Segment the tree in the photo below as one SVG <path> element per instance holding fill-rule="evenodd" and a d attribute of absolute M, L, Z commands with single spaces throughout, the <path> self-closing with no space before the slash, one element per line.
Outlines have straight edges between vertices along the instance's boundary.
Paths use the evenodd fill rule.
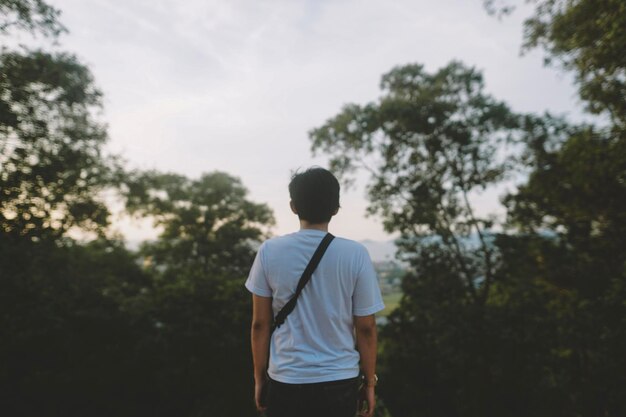
<path fill-rule="evenodd" d="M 525 20 L 523 51 L 539 47 L 547 53 L 546 62 L 556 61 L 575 74 L 581 98 L 587 103 L 587 109 L 594 113 L 604 113 L 610 116 L 613 124 L 621 129 L 626 128 L 626 55 L 623 50 L 626 43 L 626 8 L 622 0 L 538 0 L 533 15 Z M 513 8 L 510 2 L 498 6 L 494 0 L 483 1 L 490 12 L 503 11 L 509 14 Z"/>
<path fill-rule="evenodd" d="M 553 334 L 555 363 L 563 387 L 570 396 L 564 407 L 581 415 L 598 415 L 619 416 L 626 412 L 625 387 L 626 363 L 620 353 L 625 340 L 626 307 L 623 302 L 626 279 L 626 180 L 626 142 L 590 127 L 585 127 L 572 134 L 562 146 L 551 151 L 538 146 L 528 181 L 504 199 L 511 224 L 543 243 L 525 250 L 535 252 L 537 267 L 535 274 L 555 294 L 550 304 L 552 313 L 560 319 Z M 550 238 L 541 235 L 550 230 Z"/>
<path fill-rule="evenodd" d="M 63 53 L 50 53 L 22 48 L 12 51 L 4 47 L 0 53 L 0 159 L 0 229 L 5 237 L 24 237 L 35 240 L 47 237 L 58 238 L 75 226 L 101 234 L 107 222 L 108 210 L 98 196 L 99 191 L 114 183 L 116 167 L 114 160 L 103 155 L 103 146 L 107 139 L 105 126 L 94 116 L 101 108 L 101 94 L 95 86 L 90 71 L 72 55 Z M 64 29 L 57 19 L 60 12 L 40 0 L 4 1 L 0 2 L 0 33 L 7 34 L 14 30 L 28 30 L 55 37 Z"/>
<path fill-rule="evenodd" d="M 2 167 L 0 178 L 0 226 L 5 235 L 31 238 L 54 237 L 61 236 L 74 226 L 101 233 L 107 222 L 108 210 L 97 193 L 115 181 L 113 160 L 104 157 L 102 148 L 107 139 L 105 126 L 94 118 L 94 113 L 101 108 L 101 94 L 94 86 L 90 71 L 69 54 L 51 54 L 39 51 L 25 52 L 5 52 L 0 55 L 0 87 L 3 92 L 0 98 L 0 160 Z"/>
<path fill-rule="evenodd" d="M 144 395 L 144 387 L 151 383 L 151 374 L 146 371 L 143 345 L 154 331 L 152 324 L 143 320 L 140 312 L 146 309 L 140 295 L 151 287 L 150 278 L 138 265 L 135 258 L 118 242 L 99 240 L 81 246 L 66 238 L 64 242 L 45 240 L 35 243 L 25 239 L 12 240 L 0 239 L 0 337 L 3 341 L 0 347 L 0 414 L 18 417 L 63 415 L 68 416 L 137 416 L 138 405 L 144 408 L 153 400 Z"/>
<path fill-rule="evenodd" d="M 520 230 L 531 233 L 537 233 L 542 230 L 553 230 L 577 252 L 586 253 L 593 259 L 601 259 L 610 254 L 610 259 L 606 259 L 605 267 L 611 266 L 613 272 L 619 272 L 626 258 L 626 251 L 621 250 L 626 246 L 626 179 L 626 142 L 588 126 L 583 126 L 570 133 L 567 140 L 554 150 L 545 149 L 547 145 L 537 142 L 529 162 L 532 168 L 527 182 L 519 186 L 517 191 L 506 196 L 503 202 L 507 205 L 510 224 Z"/>
<path fill-rule="evenodd" d="M 489 364 L 497 359 L 497 353 L 490 349 L 490 311 L 487 305 L 499 266 L 499 258 L 492 228 L 498 219 L 478 216 L 471 202 L 472 193 L 484 190 L 502 181 L 512 169 L 512 158 L 522 157 L 515 145 L 523 134 L 521 117 L 511 112 L 507 106 L 484 93 L 484 84 L 480 73 L 457 62 L 453 62 L 431 75 L 420 64 L 397 67 L 382 77 L 383 96 L 375 104 L 345 106 L 341 113 L 310 133 L 314 150 L 321 150 L 331 155 L 331 168 L 344 176 L 361 167 L 370 172 L 368 212 L 382 216 L 386 230 L 401 232 L 399 242 L 403 257 L 410 262 L 412 272 L 403 279 L 403 297 L 400 305 L 381 334 L 382 347 L 381 370 L 389 380 L 381 394 L 392 415 L 421 415 L 429 409 L 432 416 L 487 415 L 502 408 L 495 404 L 488 390 L 496 385 Z"/>
<path fill-rule="evenodd" d="M 507 106 L 484 93 L 484 84 L 480 73 L 455 61 L 431 75 L 420 65 L 409 65 L 396 68 L 382 77 L 383 96 L 379 102 L 361 106 L 352 104 L 344 107 L 341 113 L 329 120 L 321 127 L 310 131 L 313 150 L 331 154 L 331 168 L 344 176 L 359 167 L 367 169 L 371 175 L 368 191 L 370 202 L 369 213 L 381 215 L 386 230 L 401 232 L 400 244 L 406 254 L 413 254 L 426 240 L 440 239 L 451 255 L 451 265 L 463 280 L 472 302 L 484 304 L 493 281 L 496 259 L 489 233 L 496 219 L 478 216 L 470 201 L 472 193 L 484 190 L 502 180 L 510 169 L 510 162 L 506 158 L 516 154 L 512 151 L 505 155 L 498 154 L 507 142 L 513 143 L 519 135 L 520 119 Z"/>
<path fill-rule="evenodd" d="M 626 365 L 620 352 L 625 342 L 626 310 L 623 303 L 626 278 L 626 247 L 624 239 L 626 227 L 626 187 L 624 177 L 626 170 L 625 136 L 626 128 L 626 62 L 623 50 L 626 43 L 626 8 L 622 1 L 564 0 L 536 0 L 535 13 L 525 21 L 523 50 L 542 48 L 546 54 L 546 63 L 559 62 L 565 69 L 574 72 L 581 97 L 590 112 L 609 115 L 609 127 L 602 129 L 591 126 L 576 127 L 558 146 L 553 146 L 540 139 L 552 136 L 546 129 L 529 146 L 529 180 L 504 199 L 513 229 L 522 231 L 541 243 L 526 246 L 519 251 L 533 252 L 537 269 L 534 274 L 551 293 L 551 314 L 559 319 L 553 334 L 553 379 L 559 382 L 564 400 L 560 408 L 563 415 L 596 415 L 619 416 L 626 412 L 625 392 L 620 388 L 625 385 Z M 495 1 L 486 1 L 487 6 L 493 6 Z"/>
<path fill-rule="evenodd" d="M 105 127 L 95 115 L 101 110 L 101 95 L 95 86 L 90 71 L 70 54 L 2 46 L 0 54 L 0 336 L 3 341 L 0 351 L 0 384 L 3 394 L 0 401 L 0 414 L 17 416 L 40 415 L 110 415 L 111 399 L 120 397 L 118 381 L 140 375 L 128 355 L 138 328 L 128 313 L 133 300 L 149 282 L 132 255 L 118 242 L 100 239 L 82 246 L 63 235 L 74 226 L 103 236 L 108 212 L 98 193 L 114 181 L 115 163 L 103 156 L 102 148 L 107 138 Z M 0 36 L 26 31 L 55 39 L 65 30 L 58 20 L 59 11 L 40 0 L 0 0 Z"/>
<path fill-rule="evenodd" d="M 249 317 L 252 300 L 242 287 L 253 260 L 256 245 L 266 234 L 266 227 L 273 223 L 273 215 L 267 206 L 248 201 L 246 189 L 239 180 L 225 173 L 213 172 L 192 180 L 179 174 L 137 173 L 128 181 L 127 204 L 130 212 L 153 218 L 162 231 L 158 239 L 144 244 L 140 251 L 155 281 L 146 298 L 151 308 L 146 314 L 157 330 L 157 337 L 151 341 L 154 381 L 153 387 L 162 415 L 223 416 L 255 415 L 252 399 L 251 357 L 249 353 Z"/>
<path fill-rule="evenodd" d="M 134 214 L 153 217 L 156 226 L 164 228 L 158 240 L 144 245 L 142 252 L 154 265 L 166 268 L 163 274 L 171 276 L 204 276 L 212 274 L 241 277 L 247 275 L 254 252 L 251 244 L 264 236 L 264 228 L 273 223 L 272 213 L 266 205 L 250 202 L 246 197 L 247 191 L 239 180 L 225 173 L 217 172 L 202 175 L 198 180 L 192 180 L 180 175 L 149 172 L 136 174 L 135 178 L 128 182 L 127 205 L 129 211 Z"/>

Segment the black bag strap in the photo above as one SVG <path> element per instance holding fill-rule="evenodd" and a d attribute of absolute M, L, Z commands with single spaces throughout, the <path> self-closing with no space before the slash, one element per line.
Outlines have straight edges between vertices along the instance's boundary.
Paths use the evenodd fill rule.
<path fill-rule="evenodd" d="M 283 307 L 278 313 L 275 318 L 270 332 L 272 333 L 285 322 L 286 317 L 294 310 L 297 300 L 303 289 L 310 280 L 313 272 L 314 272 L 332 240 L 336 237 L 330 233 L 327 233 L 322 240 L 313 255 L 305 269 L 297 285 L 296 292 L 292 297 Z"/>

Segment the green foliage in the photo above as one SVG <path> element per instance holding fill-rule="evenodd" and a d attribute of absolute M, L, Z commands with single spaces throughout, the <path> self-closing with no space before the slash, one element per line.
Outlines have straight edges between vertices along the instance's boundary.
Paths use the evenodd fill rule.
<path fill-rule="evenodd" d="M 481 307 L 469 302 L 455 272 L 450 267 L 450 254 L 438 245 L 425 246 L 414 261 L 414 272 L 404 277 L 402 303 L 389 317 L 389 322 L 381 331 L 381 395 L 392 415 L 411 416 L 592 416 L 597 415 L 620 416 L 626 411 L 625 371 L 626 361 L 621 353 L 626 335 L 625 272 L 608 274 L 607 268 L 599 269 L 583 268 L 585 262 L 579 259 L 580 254 L 558 239 L 533 235 L 501 235 L 495 239 L 500 261 L 487 303 Z M 596 266 L 611 259 L 621 251 L 594 258 Z"/>
<path fill-rule="evenodd" d="M 587 127 L 571 133 L 568 140 L 556 151 L 547 150 L 544 145 L 537 145 L 531 161 L 533 168 L 526 184 L 522 185 L 514 195 L 509 195 L 506 200 L 511 221 L 520 228 L 529 231 L 545 228 L 561 232 L 567 237 L 569 242 L 578 246 L 587 244 L 592 239 L 610 241 L 618 247 L 624 247 L 626 232 L 626 200 L 622 197 L 626 196 L 626 140 Z"/>
<path fill-rule="evenodd" d="M 539 47 L 546 52 L 546 62 L 559 61 L 565 69 L 573 71 L 579 86 L 580 97 L 586 102 L 588 110 L 594 113 L 606 113 L 611 117 L 613 124 L 623 129 L 626 127 L 626 56 L 624 52 L 626 43 L 626 4 L 621 0 L 540 0 L 532 2 L 536 4 L 534 14 L 525 20 L 523 51 Z M 512 11 L 512 3 L 498 4 L 493 0 L 484 0 L 485 5 L 491 13 L 508 13 Z"/>
<path fill-rule="evenodd" d="M 599 130 L 589 126 L 576 126 L 551 116 L 515 115 L 503 104 L 483 94 L 480 75 L 456 62 L 431 75 L 418 66 L 398 67 L 383 77 L 381 100 L 364 106 L 350 105 L 311 134 L 314 149 L 328 153 L 335 168 L 345 176 L 362 167 L 371 172 L 369 212 L 382 216 L 387 230 L 401 232 L 400 250 L 412 269 L 403 279 L 403 297 L 381 333 L 380 393 L 390 414 L 398 416 L 622 416 L 626 409 L 624 345 L 626 261 L 625 177 L 626 155 L 619 129 Z M 474 216 L 469 195 L 511 178 L 524 179 L 528 180 L 502 199 L 509 214 L 500 234 L 493 231 L 494 219 Z"/>
<path fill-rule="evenodd" d="M 141 385 L 136 382 L 128 387 L 131 391 L 141 389 L 150 392 L 138 406 L 147 416 L 155 406 L 163 416 L 255 416 L 252 400 L 253 388 L 251 374 L 252 366 L 249 343 L 249 331 L 251 304 L 249 295 L 242 290 L 244 278 L 211 276 L 192 279 L 180 275 L 176 281 L 166 281 L 155 279 L 151 288 L 142 298 L 147 308 L 140 317 L 151 324 L 150 331 L 146 330 L 149 339 L 136 341 L 135 346 L 141 350 L 150 385 Z M 117 407 L 123 407 L 125 403 L 119 402 Z"/>
<path fill-rule="evenodd" d="M 101 93 L 93 86 L 93 79 L 88 69 L 69 54 L 51 54 L 39 51 L 27 52 L 3 52 L 0 56 L 0 150 L 0 227 L 5 234 L 32 238 L 55 237 L 61 236 L 74 226 L 101 234 L 107 223 L 108 210 L 96 194 L 114 181 L 114 161 L 102 156 L 102 148 L 107 139 L 105 126 L 94 118 L 94 113 L 101 108 Z"/>
<path fill-rule="evenodd" d="M 438 242 L 422 246 L 412 261 L 413 271 L 406 276 L 403 282 L 403 297 L 400 307 L 390 315 L 388 324 L 382 330 L 381 376 L 389 382 L 381 387 L 381 393 L 393 415 L 414 416 L 527 416 L 528 404 L 524 404 L 533 393 L 539 390 L 534 377 L 541 368 L 527 367 L 538 347 L 517 332 L 530 330 L 519 325 L 533 321 L 516 316 L 518 312 L 506 305 L 496 308 L 489 303 L 479 306 L 469 298 L 457 271 L 450 267 L 455 262 L 450 251 Z M 490 293 L 490 299 L 496 295 L 499 287 L 497 279 Z M 541 329 L 533 329 L 533 333 L 539 337 Z"/>
<path fill-rule="evenodd" d="M 420 415 L 430 408 L 432 415 L 487 415 L 490 376 L 487 364 L 497 356 L 486 343 L 490 316 L 485 305 L 490 296 L 498 265 L 498 254 L 493 243 L 493 218 L 477 216 L 470 202 L 470 193 L 484 190 L 501 181 L 523 155 L 515 147 L 525 133 L 522 118 L 510 111 L 507 106 L 484 93 L 484 84 L 480 73 L 457 62 L 453 63 L 430 75 L 419 64 L 398 67 L 382 77 L 383 94 L 379 101 L 365 106 L 349 105 L 320 128 L 310 131 L 314 149 L 331 154 L 331 166 L 344 175 L 362 166 L 371 173 L 371 181 L 368 187 L 370 202 L 369 212 L 382 216 L 387 231 L 399 231 L 402 235 L 398 242 L 404 258 L 410 262 L 413 270 L 403 281 L 403 297 L 399 307 L 389 316 L 390 322 L 382 334 L 382 372 L 389 381 L 380 393 L 392 415 Z"/>
<path fill-rule="evenodd" d="M 107 223 L 108 210 L 97 195 L 101 190 L 114 183 L 117 167 L 114 160 L 103 156 L 102 148 L 107 139 L 105 126 L 94 116 L 101 108 L 101 94 L 95 86 L 90 71 L 72 55 L 64 53 L 50 53 L 22 48 L 14 51 L 2 47 L 0 57 L 0 231 L 8 236 L 38 240 L 44 238 L 58 239 L 75 226 L 102 236 Z M 40 0 L 1 0 L 0 5 L 0 33 L 5 34 L 27 30 L 55 38 L 64 29 L 58 21 L 59 11 Z"/>
<path fill-rule="evenodd" d="M 5 34 L 10 33 L 13 29 L 29 31 L 34 34 L 38 32 L 46 36 L 56 37 L 66 30 L 58 20 L 61 11 L 51 6 L 42 0 L 0 0 L 0 34 Z"/>
<path fill-rule="evenodd" d="M 254 245 L 264 237 L 266 227 L 274 222 L 272 214 L 267 206 L 247 200 L 247 191 L 238 179 L 221 172 L 205 174 L 195 181 L 179 175 L 145 172 L 132 174 L 127 182 L 127 207 L 132 214 L 152 217 L 162 232 L 156 241 L 144 243 L 140 252 L 147 268 L 155 280 L 147 299 L 151 310 L 146 312 L 158 330 L 158 338 L 153 341 L 157 384 L 162 400 L 160 408 L 167 415 L 207 416 L 212 415 L 237 416 L 253 415 L 251 365 L 248 341 L 251 299 L 242 288 L 254 256 Z"/>
<path fill-rule="evenodd" d="M 83 246 L 68 240 L 32 242 L 26 239 L 6 239 L 5 235 L 0 236 L 0 338 L 4 341 L 0 346 L 0 384 L 3 394 L 0 400 L 0 414 L 14 416 L 87 415 L 96 416 L 129 414 L 118 413 L 119 397 L 132 394 L 127 384 L 148 382 L 137 365 L 133 344 L 138 328 L 128 310 L 130 300 L 149 284 L 149 278 L 140 270 L 132 256 L 121 246 L 112 242 L 97 241 Z"/>
<path fill-rule="evenodd" d="M 548 53 L 549 58 L 555 58 L 561 61 L 566 68 L 574 71 L 580 86 L 580 95 L 588 104 L 588 109 L 595 113 L 608 112 L 616 123 L 626 124 L 626 55 L 623 50 L 626 43 L 626 6 L 622 0 L 607 0 L 603 1 L 589 0 L 568 1 L 562 0 L 551 0 L 538 3 L 534 16 L 526 20 L 524 31 L 524 48 L 528 49 L 540 46 Z"/>
<path fill-rule="evenodd" d="M 381 215 L 387 231 L 400 231 L 402 238 L 399 243 L 406 253 L 414 252 L 421 239 L 434 236 L 440 238 L 453 256 L 452 265 L 463 277 L 467 290 L 476 302 L 483 304 L 493 279 L 494 255 L 487 233 L 495 219 L 478 217 L 469 200 L 470 193 L 484 190 L 501 180 L 511 167 L 506 158 L 515 154 L 498 155 L 504 144 L 513 142 L 519 134 L 519 117 L 512 113 L 507 106 L 484 93 L 484 84 L 480 73 L 456 61 L 432 74 L 427 73 L 421 65 L 409 65 L 396 68 L 382 77 L 383 96 L 379 101 L 362 106 L 346 105 L 341 113 L 310 132 L 313 150 L 321 150 L 331 155 L 331 168 L 344 176 L 359 167 L 366 167 L 372 176 L 367 191 L 371 202 L 368 212 Z M 462 241 L 477 233 L 480 240 L 479 251 Z M 477 277 L 483 277 L 481 287 L 477 290 Z"/>
<path fill-rule="evenodd" d="M 246 199 L 247 191 L 239 180 L 225 173 L 217 172 L 202 175 L 198 180 L 191 180 L 181 175 L 150 172 L 138 174 L 127 182 L 127 207 L 131 213 L 153 217 L 155 224 L 163 229 L 158 241 L 144 244 L 142 252 L 156 268 L 166 267 L 166 275 L 174 277 L 181 275 L 191 277 L 209 273 L 241 277 L 246 276 L 254 255 L 251 243 L 263 238 L 265 226 L 273 223 L 272 213 L 266 205 L 253 203 Z"/>
<path fill-rule="evenodd" d="M 129 200 L 133 212 L 153 215 L 164 231 L 157 241 L 145 245 L 138 257 L 114 242 L 99 240 L 83 246 L 67 239 L 33 241 L 4 234 L 0 240 L 0 318 L 1 338 L 8 341 L 0 349 L 0 387 L 6 395 L 0 403 L 0 412 L 15 416 L 56 415 L 57 411 L 65 416 L 254 416 L 249 340 L 251 297 L 242 287 L 254 254 L 253 244 L 263 237 L 262 230 L 272 220 L 271 212 L 265 206 L 249 202 L 245 197 L 247 192 L 237 179 L 222 173 L 207 174 L 194 182 L 181 176 L 151 172 L 137 175 L 128 180 Z M 172 193 L 172 198 L 161 198 L 165 189 Z"/>
<path fill-rule="evenodd" d="M 626 308 L 624 291 L 626 280 L 626 164 L 625 139 L 614 134 L 589 128 L 582 128 L 574 132 L 562 146 L 553 150 L 537 148 L 532 171 L 528 181 L 503 201 L 507 204 L 511 222 L 529 233 L 535 233 L 539 230 L 550 230 L 553 236 L 549 243 L 531 249 L 535 254 L 538 270 L 534 275 L 541 278 L 545 285 L 561 294 L 567 294 L 566 302 L 558 302 L 556 297 L 549 302 L 558 320 L 551 354 L 557 358 L 559 381 L 571 397 L 563 404 L 567 409 L 582 415 L 621 415 L 626 412 L 625 391 L 626 364 L 621 353 L 625 339 Z"/>

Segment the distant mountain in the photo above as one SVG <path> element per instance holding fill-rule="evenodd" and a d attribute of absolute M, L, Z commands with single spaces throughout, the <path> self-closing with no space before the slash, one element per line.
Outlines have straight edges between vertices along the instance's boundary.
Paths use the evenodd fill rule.
<path fill-rule="evenodd" d="M 393 241 L 394 240 L 386 241 L 376 241 L 367 239 L 367 240 L 360 241 L 367 249 L 373 262 L 391 261 L 395 259 L 395 255 L 397 248 Z M 147 242 L 144 240 L 140 240 L 136 239 L 134 240 L 130 239 L 125 242 L 127 248 L 134 251 L 138 250 L 142 243 Z"/>
<path fill-rule="evenodd" d="M 376 241 L 367 239 L 359 242 L 367 248 L 367 249 L 373 262 L 390 261 L 395 259 L 395 255 L 397 250 L 396 246 L 392 240 L 388 241 Z"/>
<path fill-rule="evenodd" d="M 373 262 L 390 261 L 395 261 L 395 255 L 398 249 L 393 240 L 385 241 L 376 241 L 367 239 L 360 242 L 368 249 Z M 477 248 L 480 244 L 479 236 L 475 233 L 473 233 L 469 236 L 459 238 L 459 241 L 465 246 L 469 248 Z M 430 236 L 428 237 L 419 237 L 413 238 L 425 244 L 430 244 L 435 243 L 441 240 L 438 236 Z M 485 235 L 487 242 L 493 242 L 494 235 L 487 232 Z"/>

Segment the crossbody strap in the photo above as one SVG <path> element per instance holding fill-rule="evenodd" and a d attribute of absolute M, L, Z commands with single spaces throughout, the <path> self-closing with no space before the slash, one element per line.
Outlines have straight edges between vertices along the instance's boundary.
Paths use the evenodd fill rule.
<path fill-rule="evenodd" d="M 275 318 L 271 330 L 272 333 L 285 322 L 286 317 L 294 310 L 297 300 L 303 289 L 310 280 L 314 271 L 317 267 L 325 252 L 334 237 L 331 233 L 327 233 L 322 240 L 313 255 L 305 269 L 298 283 L 295 294 L 292 297 L 283 307 L 278 313 Z"/>

